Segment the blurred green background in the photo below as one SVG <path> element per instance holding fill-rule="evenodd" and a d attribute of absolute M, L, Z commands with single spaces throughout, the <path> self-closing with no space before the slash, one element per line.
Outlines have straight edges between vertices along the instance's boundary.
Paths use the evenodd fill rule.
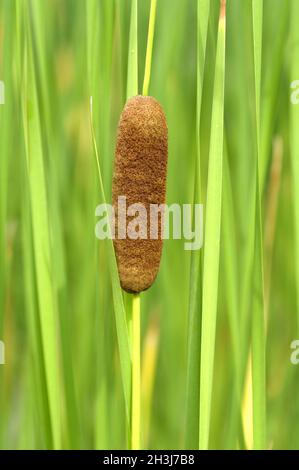
<path fill-rule="evenodd" d="M 5 365 L 0 365 L 0 448 L 47 448 L 53 446 L 46 379 L 49 361 L 57 374 L 52 389 L 61 402 L 61 446 L 67 448 L 124 448 L 126 444 L 126 421 L 110 279 L 105 248 L 95 237 L 95 207 L 100 203 L 97 172 L 90 133 L 89 96 L 93 95 L 94 121 L 106 194 L 109 202 L 117 125 L 126 98 L 127 62 L 131 4 L 130 0 L 0 0 L 0 79 L 5 83 L 5 104 L 0 106 L 0 338 L 5 344 Z M 264 237 L 265 297 L 268 301 L 267 357 L 267 447 L 272 448 L 299 448 L 299 368 L 290 363 L 290 342 L 298 337 L 298 307 L 296 303 L 296 263 L 294 225 L 294 194 L 290 148 L 290 82 L 299 77 L 291 77 L 290 67 L 294 59 L 290 23 L 291 0 L 264 0 L 262 67 L 262 200 Z M 237 262 L 237 274 L 233 289 L 236 294 L 248 291 L 239 319 L 244 350 L 244 377 L 248 358 L 252 286 L 244 278 L 250 219 L 250 190 L 254 180 L 253 161 L 254 98 L 251 0 L 227 0 L 227 21 L 225 112 L 225 155 L 231 183 L 233 226 L 229 253 L 221 246 L 215 368 L 213 389 L 210 446 L 216 448 L 238 447 L 238 433 L 235 422 L 238 405 L 233 395 L 235 377 L 229 313 L 230 305 L 225 256 L 233 254 Z M 193 446 L 193 440 L 186 442 L 186 397 L 190 252 L 184 251 L 183 240 L 166 240 L 164 246 L 160 272 L 153 287 L 142 295 L 142 430 L 144 448 L 173 449 Z M 167 203 L 192 203 L 193 199 L 196 146 L 196 38 L 197 0 L 158 0 L 149 94 L 157 98 L 164 107 L 169 126 L 169 151 Z M 205 204 L 219 2 L 211 0 L 201 116 L 201 134 L 202 200 Z M 138 1 L 138 34 L 139 90 L 141 94 L 145 59 L 150 0 Z M 28 132 L 36 155 L 43 168 L 30 176 L 31 160 L 24 124 L 33 113 L 39 132 L 29 127 Z M 42 319 L 46 316 L 54 328 L 51 334 L 56 339 L 55 352 L 49 335 L 49 349 L 45 358 Z M 42 275 L 37 253 L 45 247 L 50 249 Z M 251 425 L 243 421 L 246 445 L 251 446 Z M 243 401 L 243 411 L 250 414 L 251 405 Z"/>

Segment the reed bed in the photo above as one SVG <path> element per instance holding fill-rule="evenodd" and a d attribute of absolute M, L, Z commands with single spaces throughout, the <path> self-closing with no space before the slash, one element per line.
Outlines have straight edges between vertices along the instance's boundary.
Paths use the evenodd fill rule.
<path fill-rule="evenodd" d="M 290 362 L 292 341 L 299 339 L 299 228 L 298 201 L 299 167 L 298 116 L 299 105 L 291 101 L 293 81 L 299 80 L 297 0 L 51 0 L 0 0 L 0 80 L 5 86 L 5 103 L 0 105 L 0 339 L 5 344 L 5 364 L 0 366 L 0 448 L 5 449 L 185 449 L 298 449 L 298 367 Z M 98 204 L 110 204 L 113 192 L 113 173 L 118 123 L 127 100 L 138 95 L 159 101 L 165 113 L 168 129 L 167 204 L 204 204 L 204 244 L 200 251 L 184 251 L 184 239 L 165 239 L 159 272 L 149 289 L 121 288 L 119 259 L 112 240 L 98 240 L 95 235 Z"/>

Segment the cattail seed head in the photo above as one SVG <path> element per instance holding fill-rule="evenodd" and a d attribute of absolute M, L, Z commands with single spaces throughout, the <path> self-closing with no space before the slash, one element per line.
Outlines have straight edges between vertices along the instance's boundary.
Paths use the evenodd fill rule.
<path fill-rule="evenodd" d="M 128 100 L 120 118 L 117 138 L 113 180 L 112 196 L 115 215 L 115 238 L 114 243 L 121 285 L 126 292 L 137 293 L 148 289 L 154 281 L 158 272 L 162 250 L 162 227 L 161 218 L 159 218 L 158 230 L 156 239 L 150 238 L 150 204 L 165 204 L 168 146 L 168 133 L 165 115 L 161 106 L 154 98 L 147 96 L 136 96 Z M 118 202 L 120 196 L 126 196 L 126 207 L 135 204 L 142 204 L 146 210 L 147 228 L 143 238 L 132 239 L 127 236 L 121 240 L 118 236 L 119 212 Z M 126 227 L 135 218 L 125 213 Z"/>

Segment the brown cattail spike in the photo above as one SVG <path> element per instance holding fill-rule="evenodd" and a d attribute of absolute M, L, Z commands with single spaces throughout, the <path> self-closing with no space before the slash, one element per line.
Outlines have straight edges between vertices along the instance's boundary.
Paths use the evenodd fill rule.
<path fill-rule="evenodd" d="M 115 213 L 115 238 L 114 243 L 121 285 L 126 292 L 137 293 L 150 287 L 154 281 L 158 272 L 162 250 L 162 237 L 161 216 L 159 219 L 158 230 L 156 239 L 151 238 L 150 215 L 150 204 L 165 204 L 168 145 L 168 133 L 165 115 L 161 106 L 154 98 L 146 96 L 137 96 L 128 100 L 120 118 L 116 147 L 112 194 Z M 146 223 L 146 232 L 140 233 L 137 228 L 138 238 L 133 239 L 124 232 L 123 223 L 120 228 L 120 220 L 125 220 L 125 230 L 136 216 L 141 217 L 142 221 Z M 131 213 L 124 212 L 123 205 L 119 206 L 120 196 L 126 196 L 126 212 L 131 204 L 141 204 L 147 210 L 144 218 L 144 212 Z"/>

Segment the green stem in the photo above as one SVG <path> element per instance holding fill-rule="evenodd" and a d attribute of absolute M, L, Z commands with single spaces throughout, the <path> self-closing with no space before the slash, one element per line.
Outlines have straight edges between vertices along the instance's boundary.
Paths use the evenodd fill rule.
<path fill-rule="evenodd" d="M 131 405 L 131 414 L 129 436 L 130 448 L 136 450 L 140 449 L 140 295 L 133 295 L 131 306 L 128 297 L 126 303 L 127 309 L 127 322 L 129 329 L 132 359 L 131 378 L 132 382 Z M 130 33 L 129 42 L 128 64 L 127 83 L 127 99 L 138 94 L 138 4 L 137 0 L 132 0 L 131 5 Z M 132 309 L 128 311 L 129 306 Z"/>
<path fill-rule="evenodd" d="M 131 418 L 131 450 L 140 450 L 140 295 L 137 294 L 132 296 L 132 395 Z"/>
<path fill-rule="evenodd" d="M 149 84 L 150 80 L 151 69 L 152 55 L 153 44 L 155 25 L 156 14 L 157 0 L 151 0 L 150 16 L 148 33 L 147 46 L 145 66 L 144 80 L 143 85 L 143 95 L 148 95 Z"/>
<path fill-rule="evenodd" d="M 127 99 L 138 94 L 138 15 L 137 0 L 132 0 L 131 14 L 130 31 L 129 44 L 128 67 L 127 90 Z"/>

